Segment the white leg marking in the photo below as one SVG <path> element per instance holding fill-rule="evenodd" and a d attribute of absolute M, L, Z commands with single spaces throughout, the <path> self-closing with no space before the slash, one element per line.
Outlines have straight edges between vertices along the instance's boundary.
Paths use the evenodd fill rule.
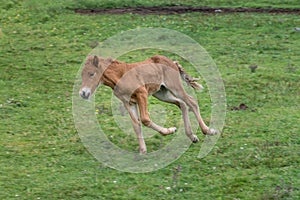
<path fill-rule="evenodd" d="M 218 133 L 218 131 L 212 128 L 209 128 L 209 130 L 207 134 L 208 135 L 217 135 Z"/>

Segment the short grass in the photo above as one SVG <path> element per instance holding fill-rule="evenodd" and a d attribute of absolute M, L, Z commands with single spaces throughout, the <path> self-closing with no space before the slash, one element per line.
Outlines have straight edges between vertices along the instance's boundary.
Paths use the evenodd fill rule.
<path fill-rule="evenodd" d="M 197 13 L 177 15 L 154 15 L 144 16 L 128 14 L 118 15 L 83 16 L 75 14 L 67 8 L 99 6 L 110 7 L 113 1 L 86 1 L 90 4 L 79 1 L 68 1 L 64 4 L 55 2 L 47 4 L 43 7 L 36 7 L 41 1 L 9 1 L 1 3 L 0 34 L 0 137 L 0 199 L 7 199 L 299 199 L 300 195 L 299 147 L 300 90 L 300 33 L 293 29 L 300 26 L 299 15 L 237 14 L 214 14 L 209 15 Z M 201 145 L 195 144 L 179 159 L 167 167 L 151 173 L 139 174 L 126 173 L 111 169 L 100 163 L 92 157 L 82 144 L 75 128 L 72 115 L 72 89 L 77 72 L 86 55 L 90 52 L 95 42 L 104 40 L 112 35 L 137 27 L 162 27 L 177 30 L 193 38 L 206 49 L 215 60 L 222 75 L 226 90 L 228 108 L 225 127 L 222 136 L 210 154 L 202 159 L 196 159 Z M 119 133 L 108 119 L 105 125 L 120 145 L 133 151 L 137 151 L 137 144 L 134 137 L 130 138 Z M 282 7 L 298 7 L 297 1 L 276 1 L 271 4 L 266 1 L 242 1 L 241 6 L 264 7 L 271 5 Z M 101 94 L 97 92 L 99 120 L 110 118 L 109 101 L 101 100 Z M 204 91 L 201 95 L 200 106 L 205 120 L 209 122 L 210 104 L 208 91 Z M 144 4 L 140 1 L 124 1 L 130 5 L 169 5 L 168 1 L 148 1 Z M 151 151 L 159 148 L 159 142 L 168 140 L 157 135 L 149 142 L 148 147 Z M 205 1 L 202 5 L 221 6 L 238 6 L 229 1 Z M 128 61 L 143 59 L 148 53 L 135 52 L 130 56 L 124 55 L 123 59 Z M 198 1 L 178 1 L 180 5 L 199 5 Z M 250 107 L 246 110 L 230 110 L 243 103 Z M 179 116 L 177 108 L 168 105 L 167 109 Z M 254 74 L 250 70 L 249 65 L 259 65 Z M 105 95 L 110 95 L 110 90 L 102 88 Z"/>

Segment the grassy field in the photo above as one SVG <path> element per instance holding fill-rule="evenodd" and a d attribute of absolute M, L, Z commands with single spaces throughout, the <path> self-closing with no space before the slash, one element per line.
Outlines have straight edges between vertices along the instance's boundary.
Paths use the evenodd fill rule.
<path fill-rule="evenodd" d="M 300 199 L 300 123 L 300 32 L 295 31 L 294 27 L 300 27 L 300 15 L 278 15 L 243 13 L 237 14 L 207 14 L 195 13 L 176 15 L 151 15 L 145 16 L 131 14 L 117 15 L 100 15 L 86 16 L 74 14 L 71 8 L 112 7 L 143 5 L 175 5 L 166 1 L 94 1 L 48 1 L 16 1 L 12 0 L 1 3 L 0 30 L 0 179 L 0 199 L 245 199 Z M 137 27 L 162 27 L 182 32 L 199 42 L 215 60 L 224 81 L 227 98 L 227 109 L 226 123 L 222 135 L 217 144 L 209 155 L 201 160 L 197 158 L 201 144 L 193 144 L 187 152 L 172 164 L 160 170 L 149 173 L 134 174 L 121 172 L 107 167 L 90 155 L 81 142 L 74 125 L 72 113 L 72 89 L 77 72 L 82 62 L 97 42 L 119 33 Z M 135 138 L 122 135 L 109 120 L 111 116 L 110 100 L 100 99 L 111 94 L 109 89 L 101 88 L 97 93 L 97 117 L 113 137 L 112 141 L 129 150 L 137 151 L 137 143 Z M 231 7 L 266 7 L 271 5 L 275 7 L 292 8 L 299 7 L 297 0 L 283 1 L 241 1 L 238 5 L 229 0 L 219 1 L 181 1 L 174 4 L 179 5 L 203 5 Z M 200 105 L 205 121 L 209 122 L 211 105 L 208 92 L 206 89 L 201 95 Z M 121 57 L 125 61 L 142 60 L 154 52 L 135 52 Z M 166 137 L 156 136 L 146 141 L 150 150 L 158 149 L 159 141 L 167 142 L 172 136 Z M 178 109 L 169 105 L 167 109 L 179 116 Z M 233 109 L 243 103 L 249 107 L 245 110 Z M 258 66 L 254 74 L 248 67 L 253 65 Z M 198 130 L 199 139 L 203 142 L 203 137 Z"/>

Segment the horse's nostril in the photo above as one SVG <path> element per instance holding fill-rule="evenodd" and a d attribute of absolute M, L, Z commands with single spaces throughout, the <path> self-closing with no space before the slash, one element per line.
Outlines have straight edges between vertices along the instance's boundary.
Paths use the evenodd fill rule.
<path fill-rule="evenodd" d="M 80 92 L 80 96 L 85 99 L 88 99 L 91 93 L 89 88 L 83 88 Z"/>

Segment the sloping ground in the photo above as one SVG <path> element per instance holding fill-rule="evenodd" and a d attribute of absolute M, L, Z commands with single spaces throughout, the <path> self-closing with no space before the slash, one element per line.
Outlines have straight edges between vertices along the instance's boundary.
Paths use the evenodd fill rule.
<path fill-rule="evenodd" d="M 75 9 L 75 12 L 81 14 L 122 14 L 126 13 L 141 14 L 178 14 L 195 12 L 210 13 L 261 13 L 284 14 L 295 14 L 300 15 L 300 8 L 295 8 L 291 9 L 287 8 L 224 8 L 202 7 L 180 6 L 175 6 L 167 7 L 163 6 L 161 7 L 157 7 L 153 6 L 155 7 L 127 7 L 123 8 L 101 9 Z"/>

